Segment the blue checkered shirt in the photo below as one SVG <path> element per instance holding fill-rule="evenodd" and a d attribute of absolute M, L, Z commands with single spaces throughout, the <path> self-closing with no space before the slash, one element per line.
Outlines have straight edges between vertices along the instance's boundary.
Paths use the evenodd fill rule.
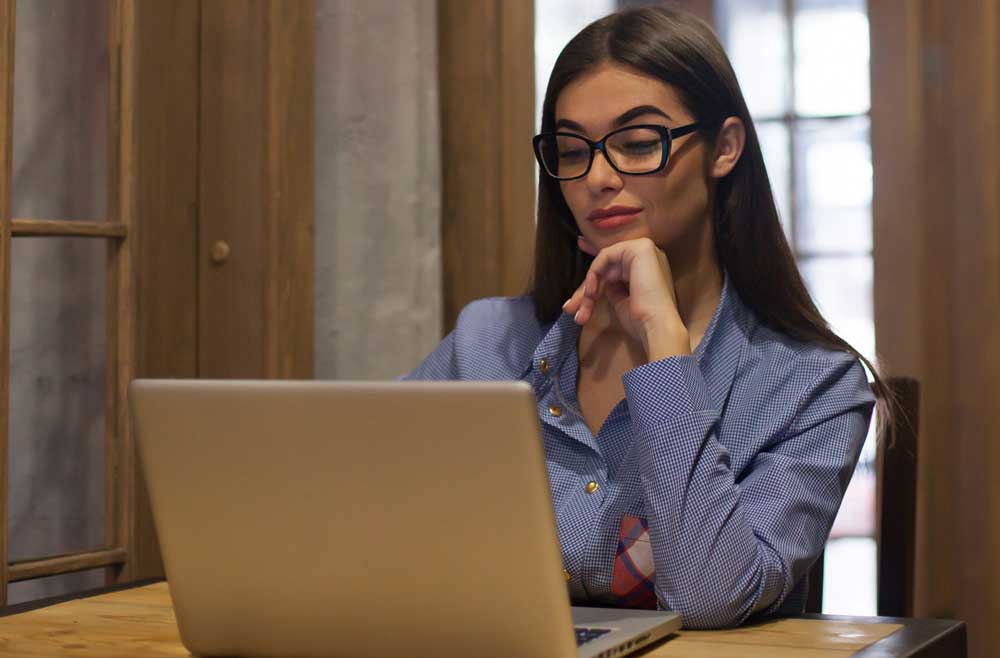
<path fill-rule="evenodd" d="M 406 378 L 425 380 L 524 380 L 533 387 L 538 401 L 548 473 L 562 553 L 572 601 L 583 604 L 624 605 L 611 587 L 623 516 L 645 519 L 655 575 L 651 578 L 658 606 L 682 613 L 687 628 L 727 627 L 765 616 L 801 613 L 805 599 L 807 571 L 823 548 L 867 433 L 874 401 L 862 366 L 851 355 L 797 342 L 759 323 L 727 281 L 709 326 L 693 355 L 672 357 L 640 366 L 623 375 L 626 397 L 613 409 L 595 438 L 582 419 L 576 395 L 578 327 L 566 313 L 553 324 L 538 323 L 529 297 L 482 299 L 466 306 L 454 331 Z M 591 481 L 599 486 L 591 493 L 586 492 Z"/>

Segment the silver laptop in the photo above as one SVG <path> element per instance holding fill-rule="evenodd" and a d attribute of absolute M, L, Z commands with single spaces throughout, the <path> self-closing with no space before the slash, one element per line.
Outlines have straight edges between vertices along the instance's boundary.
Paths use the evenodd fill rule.
<path fill-rule="evenodd" d="M 680 628 L 680 616 L 671 612 L 569 607 L 532 389 L 525 383 L 394 383 L 138 380 L 130 385 L 131 409 L 182 642 L 194 655 L 275 658 L 381 657 L 396 656 L 558 658 L 620 656 L 656 641 Z M 580 635 L 593 638 L 577 646 Z"/>

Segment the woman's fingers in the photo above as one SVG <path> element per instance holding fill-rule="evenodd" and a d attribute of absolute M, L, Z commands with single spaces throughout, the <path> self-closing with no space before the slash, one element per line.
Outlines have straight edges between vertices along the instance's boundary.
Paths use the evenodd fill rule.
<path fill-rule="evenodd" d="M 577 242 L 580 248 L 588 253 L 593 249 L 595 258 L 585 276 L 584 280 L 563 307 L 564 312 L 573 314 L 578 324 L 585 324 L 591 317 L 597 300 L 601 297 L 608 285 L 618 283 L 624 284 L 616 290 L 616 299 L 620 299 L 621 294 L 627 295 L 627 285 L 628 277 L 627 268 L 623 260 L 623 249 L 615 249 L 616 245 L 599 251 L 581 236 Z"/>

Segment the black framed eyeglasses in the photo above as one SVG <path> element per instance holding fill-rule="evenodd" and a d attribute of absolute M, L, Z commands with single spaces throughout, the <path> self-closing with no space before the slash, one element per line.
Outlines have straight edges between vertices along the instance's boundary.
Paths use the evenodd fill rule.
<path fill-rule="evenodd" d="M 565 181 L 578 179 L 588 175 L 597 150 L 601 151 L 610 165 L 619 173 L 629 175 L 648 175 L 660 172 L 665 166 L 670 156 L 672 140 L 699 130 L 702 126 L 696 122 L 681 127 L 670 128 L 660 125 L 641 125 L 629 126 L 613 131 L 600 140 L 595 142 L 575 133 L 563 132 L 542 133 L 533 137 L 533 145 L 536 158 L 545 173 L 556 180 Z"/>

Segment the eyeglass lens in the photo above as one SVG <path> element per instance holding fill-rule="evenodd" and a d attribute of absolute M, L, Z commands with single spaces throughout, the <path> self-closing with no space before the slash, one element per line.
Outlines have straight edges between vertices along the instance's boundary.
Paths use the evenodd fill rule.
<path fill-rule="evenodd" d="M 612 165 L 622 173 L 631 174 L 645 174 L 654 172 L 659 168 L 662 160 L 665 137 L 656 131 L 648 128 L 635 128 L 614 133 L 605 141 L 605 152 Z M 561 178 L 571 178 L 581 176 L 586 172 L 591 160 L 591 148 L 588 142 L 578 137 L 559 134 L 545 137 L 540 143 L 541 158 L 548 173 L 553 176 Z"/>

